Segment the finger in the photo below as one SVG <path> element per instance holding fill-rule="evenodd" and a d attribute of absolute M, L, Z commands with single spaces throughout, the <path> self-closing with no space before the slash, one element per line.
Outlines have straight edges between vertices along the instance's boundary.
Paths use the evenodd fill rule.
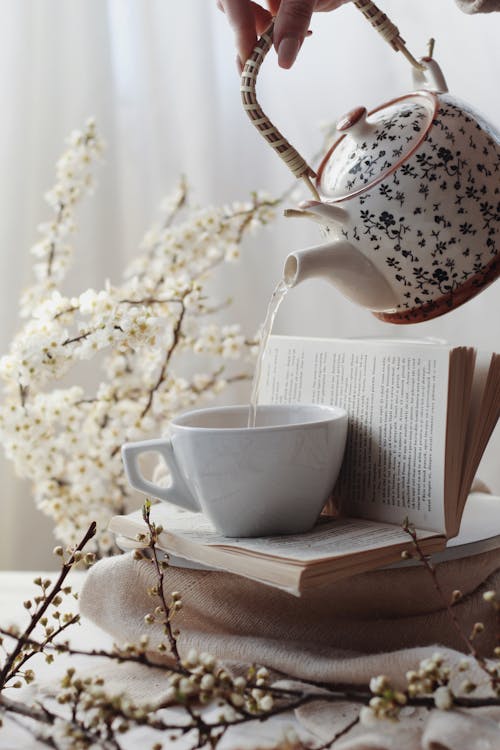
<path fill-rule="evenodd" d="M 320 0 L 316 2 L 315 9 L 317 11 L 325 11 L 323 12 L 334 10 L 338 8 L 342 5 L 346 4 L 352 0 Z"/>
<path fill-rule="evenodd" d="M 263 33 L 269 26 L 273 18 L 273 14 L 267 10 L 257 3 L 251 2 L 254 11 L 254 15 L 256 24 L 256 30 L 259 35 Z"/>
<path fill-rule="evenodd" d="M 234 32 L 236 45 L 241 62 L 245 61 L 256 43 L 256 35 L 254 14 L 249 0 L 221 0 L 222 7 Z"/>
<path fill-rule="evenodd" d="M 257 41 L 257 35 L 269 25 L 271 18 L 270 14 L 261 6 L 248 0 L 219 0 L 220 5 L 227 16 L 235 35 L 236 45 L 239 57 L 242 64 L 248 59 Z"/>
<path fill-rule="evenodd" d="M 284 68 L 290 68 L 296 58 L 308 29 L 315 4 L 315 0 L 282 0 L 275 21 L 274 41 L 278 56 L 278 64 Z"/>

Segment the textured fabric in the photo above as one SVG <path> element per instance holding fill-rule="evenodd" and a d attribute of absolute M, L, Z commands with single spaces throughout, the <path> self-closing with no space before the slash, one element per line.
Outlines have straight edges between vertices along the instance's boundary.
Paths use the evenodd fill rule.
<path fill-rule="evenodd" d="M 372 675 L 385 674 L 401 686 L 406 672 L 439 647 L 452 666 L 462 659 L 462 645 L 436 592 L 429 574 L 421 567 L 370 572 L 305 595 L 300 598 L 227 573 L 170 568 L 166 576 L 166 595 L 175 590 L 182 592 L 183 608 L 176 621 L 180 630 L 179 647 L 182 654 L 191 648 L 210 652 L 233 668 L 250 663 L 260 663 L 299 680 L 334 681 L 366 684 Z M 159 628 L 144 625 L 144 617 L 154 606 L 146 591 L 154 582 L 153 566 L 147 561 L 135 562 L 130 553 L 99 562 L 89 573 L 80 597 L 81 612 L 113 636 L 118 643 L 136 641 L 146 630 L 152 646 L 163 638 Z M 420 750 L 438 747 L 465 750 L 477 747 L 466 738 L 482 736 L 484 750 L 500 748 L 500 730 L 494 720 L 473 714 L 464 718 L 465 725 L 457 735 L 455 718 L 419 712 L 405 717 L 403 742 L 403 725 L 378 725 L 374 730 L 359 726 L 347 734 L 338 747 L 345 750 L 382 749 Z M 454 610 L 466 633 L 479 620 L 486 624 L 485 632 L 477 639 L 477 647 L 484 653 L 491 653 L 495 631 L 493 609 L 482 598 L 483 591 L 500 587 L 500 559 L 497 551 L 438 565 L 438 578 L 447 598 L 459 584 L 464 596 Z M 349 704 L 332 706 L 320 701 L 296 712 L 302 725 L 326 741 L 349 722 L 358 708 Z M 470 744 L 458 743 L 461 736 Z"/>
<path fill-rule="evenodd" d="M 169 568 L 166 579 L 167 592 L 177 590 L 182 593 L 183 609 L 178 620 L 181 631 L 181 646 L 214 650 L 218 656 L 250 661 L 263 658 L 274 667 L 301 678 L 327 679 L 333 677 L 327 658 L 332 649 L 370 653 L 437 643 L 459 649 L 461 645 L 427 572 L 418 566 L 410 568 L 376 571 L 357 576 L 305 594 L 300 599 L 278 590 L 228 573 Z M 155 581 L 152 566 L 148 561 L 136 562 L 129 553 L 99 562 L 91 571 L 82 592 L 81 611 L 118 640 L 136 641 L 144 629 L 143 616 L 152 608 L 147 589 Z M 495 551 L 438 565 L 438 578 L 448 598 L 459 582 L 464 598 L 454 609 L 467 631 L 478 620 L 491 617 L 490 607 L 483 602 L 481 592 L 494 587 L 500 562 L 500 552 Z M 295 651 L 298 646 L 310 654 L 313 661 L 297 662 Z M 492 650 L 487 635 L 481 635 L 480 647 Z"/>
<path fill-rule="evenodd" d="M 369 728 L 359 724 L 334 745 L 335 750 L 497 750 L 500 746 L 500 732 L 498 722 L 500 718 L 500 709 L 475 709 L 463 713 L 455 712 L 451 713 L 435 710 L 430 713 L 424 709 L 405 708 L 402 713 L 402 720 L 398 722 L 380 722 Z M 318 702 L 297 711 L 297 717 L 301 724 L 326 742 L 338 733 L 354 719 L 359 708 L 350 704 L 329 705 L 324 702 Z"/>

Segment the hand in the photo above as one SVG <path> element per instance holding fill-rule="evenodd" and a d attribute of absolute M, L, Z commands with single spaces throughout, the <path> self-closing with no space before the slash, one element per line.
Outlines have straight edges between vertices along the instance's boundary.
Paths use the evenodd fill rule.
<path fill-rule="evenodd" d="M 278 64 L 284 68 L 290 68 L 294 62 L 307 33 L 313 11 L 329 11 L 334 10 L 350 0 L 268 0 L 269 10 L 251 0 L 217 0 L 218 7 L 226 14 L 235 34 L 238 53 L 238 63 L 240 70 L 250 55 L 257 41 L 257 36 L 261 35 L 275 16 L 274 39 L 274 46 L 278 54 Z"/>

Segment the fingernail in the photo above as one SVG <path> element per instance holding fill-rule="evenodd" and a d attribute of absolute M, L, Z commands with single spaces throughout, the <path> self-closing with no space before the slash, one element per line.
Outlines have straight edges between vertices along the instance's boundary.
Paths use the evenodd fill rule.
<path fill-rule="evenodd" d="M 301 46 L 301 40 L 295 37 L 284 37 L 281 41 L 278 48 L 278 64 L 284 68 L 290 68 L 294 62 Z"/>
<path fill-rule="evenodd" d="M 243 71 L 243 64 L 239 55 L 237 55 L 235 60 L 238 72 L 241 75 Z"/>

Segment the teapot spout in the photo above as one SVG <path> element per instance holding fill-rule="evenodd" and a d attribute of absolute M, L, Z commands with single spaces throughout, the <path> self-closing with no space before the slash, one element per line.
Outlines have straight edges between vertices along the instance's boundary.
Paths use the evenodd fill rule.
<path fill-rule="evenodd" d="M 283 277 L 286 284 L 292 287 L 309 278 L 323 278 L 333 284 L 348 298 L 355 303 L 374 311 L 385 311 L 394 310 L 398 303 L 398 298 L 388 281 L 381 273 L 376 266 L 355 247 L 345 240 L 336 241 L 294 252 L 287 257 L 284 266 Z"/>

